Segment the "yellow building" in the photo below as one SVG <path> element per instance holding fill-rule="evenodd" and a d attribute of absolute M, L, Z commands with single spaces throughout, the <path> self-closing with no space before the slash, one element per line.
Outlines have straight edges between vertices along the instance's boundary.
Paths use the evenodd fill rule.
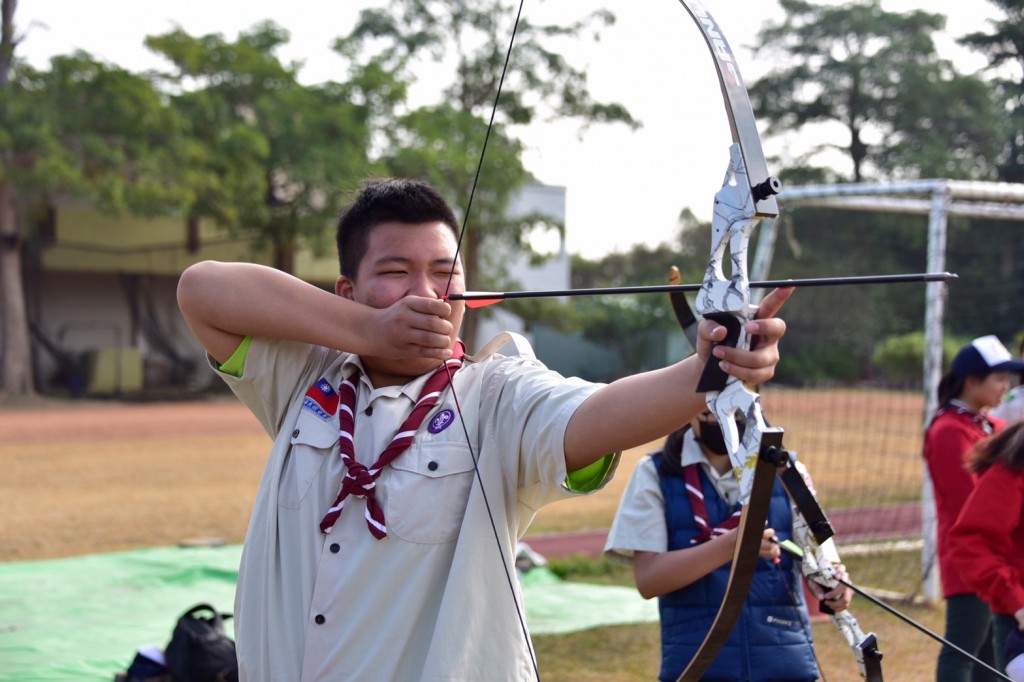
<path fill-rule="evenodd" d="M 54 208 L 44 221 L 30 228 L 23 259 L 26 302 L 32 330 L 36 382 L 47 392 L 95 395 L 133 393 L 146 389 L 197 389 L 219 385 L 203 366 L 203 353 L 187 328 L 176 306 L 175 291 L 179 274 L 192 263 L 209 259 L 273 264 L 272 250 L 258 247 L 247 237 L 234 235 L 206 220 L 191 224 L 183 218 L 143 218 L 127 214 L 111 217 L 83 203 L 63 203 Z M 324 253 L 317 255 L 306 249 L 294 254 L 294 274 L 331 290 L 338 273 L 337 259 L 328 226 Z"/>

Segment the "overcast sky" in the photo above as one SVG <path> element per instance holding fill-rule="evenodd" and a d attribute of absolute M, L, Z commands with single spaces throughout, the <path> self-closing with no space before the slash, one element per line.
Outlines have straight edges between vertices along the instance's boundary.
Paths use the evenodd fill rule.
<path fill-rule="evenodd" d="M 567 187 L 567 244 L 570 251 L 594 258 L 640 241 L 655 244 L 671 238 L 680 209 L 689 208 L 700 218 L 710 219 L 713 195 L 723 180 L 731 139 L 711 57 L 697 28 L 676 0 L 630 0 L 621 4 L 593 0 L 527 1 L 523 12 L 535 22 L 555 21 L 603 7 L 612 8 L 618 20 L 597 45 L 581 41 L 571 59 L 587 69 L 592 94 L 598 99 L 622 102 L 644 126 L 634 133 L 621 126 L 597 126 L 578 140 L 574 125 L 538 123 L 522 135 L 528 146 L 526 166 L 545 183 Z M 221 33 L 230 39 L 263 19 L 271 19 L 291 32 L 291 43 L 279 53 L 284 60 L 303 62 L 302 81 L 310 83 L 344 79 L 343 62 L 328 48 L 334 38 L 349 32 L 360 9 L 387 4 L 379 0 L 246 0 L 20 0 L 14 21 L 24 38 L 16 54 L 38 66 L 45 66 L 51 56 L 80 49 L 134 71 L 166 65 L 142 46 L 144 36 L 165 32 L 178 25 L 191 34 Z M 775 0 L 706 2 L 735 51 L 741 71 L 748 82 L 764 71 L 745 48 L 765 21 L 782 19 Z M 987 29 L 986 20 L 998 15 L 990 2 L 974 0 L 938 10 L 935 4 L 912 0 L 882 0 L 883 7 L 890 11 L 945 11 L 949 17 L 948 32 L 939 43 L 940 55 L 957 60 L 962 71 L 975 71 L 985 61 L 956 47 L 953 39 L 968 32 Z M 782 150 L 781 143 L 765 144 L 770 153 Z M 517 3 L 509 0 L 509 13 Z"/>

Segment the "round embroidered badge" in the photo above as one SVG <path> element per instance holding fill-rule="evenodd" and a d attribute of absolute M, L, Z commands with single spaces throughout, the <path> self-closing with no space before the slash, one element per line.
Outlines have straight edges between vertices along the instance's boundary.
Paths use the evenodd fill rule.
<path fill-rule="evenodd" d="M 428 429 L 430 433 L 435 434 L 439 433 L 450 426 L 454 418 L 454 412 L 450 409 L 444 409 L 432 418 L 428 425 Z"/>

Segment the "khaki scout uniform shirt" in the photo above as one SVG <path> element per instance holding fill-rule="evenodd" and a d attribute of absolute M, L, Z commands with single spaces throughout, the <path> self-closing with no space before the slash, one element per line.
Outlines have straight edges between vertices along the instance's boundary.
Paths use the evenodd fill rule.
<path fill-rule="evenodd" d="M 514 600 L 505 571 L 514 574 L 515 547 L 540 506 L 575 495 L 567 489 L 563 445 L 564 430 L 575 409 L 599 386 L 553 373 L 531 357 L 469 358 L 453 381 L 473 450 L 457 417 L 436 434 L 426 427 L 435 415 L 446 409 L 459 413 L 449 389 L 428 415 L 411 446 L 381 473 L 374 490 L 386 517 L 388 537 L 377 541 L 365 526 L 365 501 L 351 496 L 331 533 L 323 535 L 318 524 L 338 494 L 345 469 L 338 455 L 339 419 L 302 403 L 305 391 L 322 377 L 336 387 L 359 357 L 304 344 L 253 339 L 241 378 L 221 374 L 275 440 L 255 501 L 241 561 L 234 614 L 241 679 L 280 682 L 302 681 L 525 680 L 535 677 L 515 604 L 523 604 L 517 580 Z M 402 386 L 374 389 L 364 374 L 358 388 L 354 440 L 357 460 L 366 465 L 375 462 L 415 403 L 427 376 Z M 483 491 L 472 464 L 476 454 Z M 486 505 L 498 530 L 496 540 Z"/>

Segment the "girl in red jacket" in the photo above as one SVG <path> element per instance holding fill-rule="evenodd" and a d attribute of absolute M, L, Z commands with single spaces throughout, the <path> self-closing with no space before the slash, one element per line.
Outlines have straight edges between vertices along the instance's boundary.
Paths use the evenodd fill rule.
<path fill-rule="evenodd" d="M 989 605 L 993 614 L 993 644 L 996 668 L 1006 670 L 1005 643 L 1013 629 L 1024 629 L 1024 422 L 1017 422 L 992 437 L 978 442 L 970 454 L 970 469 L 979 477 L 948 537 L 948 541 L 959 576 Z"/>
<path fill-rule="evenodd" d="M 990 664 L 994 663 L 991 635 L 991 614 L 988 606 L 960 576 L 953 562 L 953 553 L 948 542 L 948 535 L 973 487 L 973 478 L 966 468 L 965 456 L 976 443 L 1002 427 L 1004 422 L 986 415 L 987 410 L 998 405 L 1009 387 L 1010 373 L 1024 370 L 1024 362 L 1016 361 L 994 335 L 975 339 L 957 353 L 948 372 L 943 377 L 938 390 L 939 407 L 925 435 L 924 454 L 934 491 L 937 521 L 937 541 L 939 565 L 946 607 L 946 639 Z M 973 664 L 947 647 L 943 647 L 937 663 L 936 678 L 939 682 L 969 682 Z"/>

